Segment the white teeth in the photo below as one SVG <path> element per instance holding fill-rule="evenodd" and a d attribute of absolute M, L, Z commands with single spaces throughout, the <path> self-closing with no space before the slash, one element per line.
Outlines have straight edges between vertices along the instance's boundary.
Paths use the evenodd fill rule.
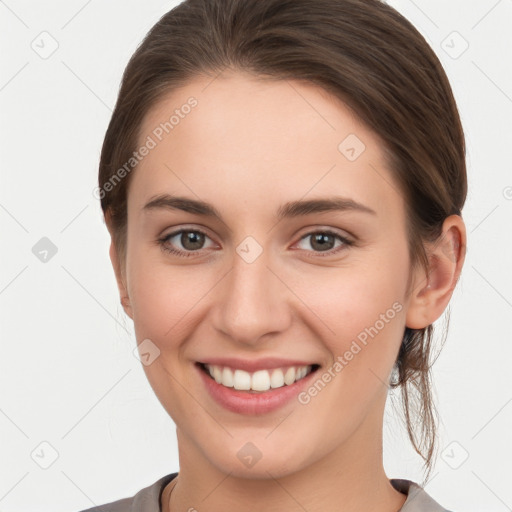
<path fill-rule="evenodd" d="M 221 368 L 217 366 L 213 366 L 213 375 L 216 382 L 220 384 L 222 381 L 222 372 Z"/>
<path fill-rule="evenodd" d="M 221 384 L 227 387 L 233 387 L 234 383 L 233 382 L 233 374 L 230 368 L 224 367 L 222 373 L 222 380 Z"/>
<path fill-rule="evenodd" d="M 285 385 L 290 385 L 303 378 L 311 372 L 312 367 L 311 365 L 299 367 L 278 368 L 270 370 L 261 370 L 251 373 L 238 369 L 233 370 L 228 367 L 222 367 L 214 365 L 205 365 L 211 377 L 219 384 L 239 390 L 262 392 L 282 387 Z"/>
<path fill-rule="evenodd" d="M 284 375 L 284 381 L 286 385 L 290 385 L 294 383 L 295 381 L 295 369 L 294 367 L 289 367 Z"/>
<path fill-rule="evenodd" d="M 284 386 L 284 375 L 282 369 L 275 369 L 272 373 L 270 380 L 270 384 L 272 388 L 278 388 Z"/>
<path fill-rule="evenodd" d="M 266 391 L 270 389 L 271 384 L 271 380 L 268 371 L 264 370 L 260 370 L 255 372 L 252 376 L 251 381 L 251 389 L 255 391 Z"/>
<path fill-rule="evenodd" d="M 251 375 L 245 371 L 237 369 L 234 373 L 233 384 L 234 388 L 238 390 L 251 390 Z"/>

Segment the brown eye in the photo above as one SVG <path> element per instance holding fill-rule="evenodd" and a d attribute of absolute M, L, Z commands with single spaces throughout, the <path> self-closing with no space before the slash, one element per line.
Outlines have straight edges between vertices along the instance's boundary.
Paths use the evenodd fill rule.
<path fill-rule="evenodd" d="M 196 250 L 201 249 L 204 243 L 205 235 L 202 233 L 195 231 L 182 231 L 179 240 L 183 247 L 187 250 Z"/>
<path fill-rule="evenodd" d="M 316 249 L 321 251 L 325 251 L 329 250 L 333 248 L 335 243 L 335 237 L 329 234 L 319 233 L 320 234 L 309 235 L 312 236 L 311 241 L 311 246 Z"/>
<path fill-rule="evenodd" d="M 191 256 L 195 252 L 199 252 L 204 248 L 206 239 L 210 238 L 202 231 L 194 229 L 182 229 L 171 233 L 158 240 L 159 244 L 161 245 L 162 249 L 173 254 L 184 256 Z"/>
<path fill-rule="evenodd" d="M 309 240 L 306 245 L 313 249 L 313 252 L 321 253 L 326 253 L 325 256 L 333 255 L 353 244 L 354 243 L 337 233 L 332 231 L 327 230 L 323 231 L 310 232 L 301 238 L 301 242 Z M 342 242 L 336 246 L 336 240 Z M 309 250 L 307 248 L 301 247 L 301 249 Z M 318 255 L 323 256 L 323 254 Z"/>

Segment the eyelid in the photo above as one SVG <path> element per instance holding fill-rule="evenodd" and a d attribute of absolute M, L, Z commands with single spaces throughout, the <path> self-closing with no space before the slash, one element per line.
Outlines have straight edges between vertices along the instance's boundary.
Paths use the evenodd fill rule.
<path fill-rule="evenodd" d="M 178 234 L 182 232 L 197 232 L 201 233 L 206 236 L 211 240 L 214 240 L 215 237 L 211 235 L 209 230 L 201 225 L 180 225 L 173 228 L 167 232 L 164 230 L 163 234 L 158 237 L 160 239 L 169 238 Z"/>
<path fill-rule="evenodd" d="M 210 235 L 207 229 L 202 227 L 182 225 L 177 227 L 169 232 L 158 237 L 158 242 L 164 244 L 170 239 L 184 232 L 195 232 L 200 233 L 212 241 L 216 245 L 218 245 Z M 204 249 L 200 249 L 196 251 L 186 251 L 179 249 L 176 251 L 185 252 L 191 254 L 197 254 L 201 253 Z"/>
<path fill-rule="evenodd" d="M 304 236 L 310 235 L 317 232 L 328 233 L 333 234 L 340 237 L 351 241 L 355 243 L 356 237 L 351 233 L 346 230 L 325 225 L 310 225 L 303 229 L 305 230 L 298 240 L 302 240 Z"/>
<path fill-rule="evenodd" d="M 330 235 L 342 242 L 341 245 L 325 251 L 320 251 L 297 249 L 293 249 L 302 251 L 308 254 L 308 257 L 316 258 L 319 257 L 333 257 L 337 256 L 342 252 L 355 245 L 354 237 L 346 236 L 338 231 L 337 229 L 324 227 L 309 227 L 307 232 L 300 236 L 299 240 L 291 247 L 293 247 L 309 237 L 319 233 Z"/>

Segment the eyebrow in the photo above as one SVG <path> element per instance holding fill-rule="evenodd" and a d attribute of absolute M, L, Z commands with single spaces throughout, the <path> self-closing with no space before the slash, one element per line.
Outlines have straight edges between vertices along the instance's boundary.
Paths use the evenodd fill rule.
<path fill-rule="evenodd" d="M 377 215 L 374 210 L 349 198 L 337 196 L 318 199 L 304 200 L 300 200 L 288 202 L 278 208 L 276 215 L 277 219 L 294 218 L 311 214 L 335 211 L 353 211 Z M 179 210 L 194 214 L 217 219 L 223 223 L 225 223 L 219 211 L 212 205 L 203 201 L 190 198 L 166 194 L 162 194 L 152 198 L 141 210 L 148 211 L 161 209 L 168 210 Z"/>

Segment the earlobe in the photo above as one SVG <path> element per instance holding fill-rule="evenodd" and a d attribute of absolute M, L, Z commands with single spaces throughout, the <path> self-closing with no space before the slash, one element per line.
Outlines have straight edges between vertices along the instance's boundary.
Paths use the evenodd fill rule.
<path fill-rule="evenodd" d="M 466 234 L 464 222 L 459 215 L 451 215 L 444 220 L 442 233 L 437 240 L 426 248 L 429 259 L 428 275 L 423 269 L 417 271 L 414 282 L 414 286 L 411 293 L 409 306 L 406 317 L 406 326 L 412 329 L 423 329 L 437 320 L 447 307 L 459 278 L 465 260 Z"/>

